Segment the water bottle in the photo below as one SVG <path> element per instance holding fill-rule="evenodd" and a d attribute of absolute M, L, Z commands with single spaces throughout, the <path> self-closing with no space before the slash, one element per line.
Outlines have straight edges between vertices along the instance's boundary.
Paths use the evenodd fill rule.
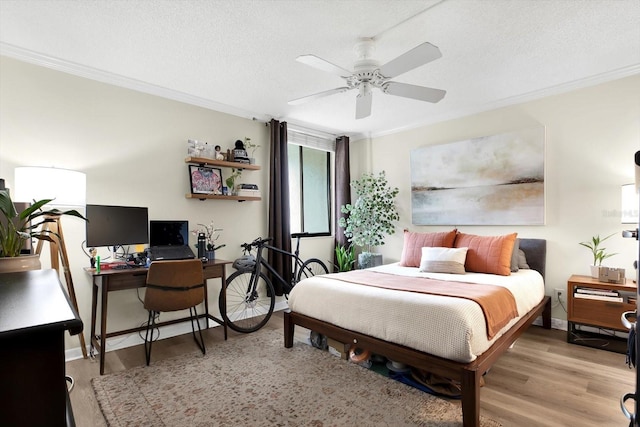
<path fill-rule="evenodd" d="M 206 237 L 204 233 L 198 233 L 197 244 L 198 254 L 198 258 L 200 258 L 201 259 L 205 257 L 206 245 Z"/>

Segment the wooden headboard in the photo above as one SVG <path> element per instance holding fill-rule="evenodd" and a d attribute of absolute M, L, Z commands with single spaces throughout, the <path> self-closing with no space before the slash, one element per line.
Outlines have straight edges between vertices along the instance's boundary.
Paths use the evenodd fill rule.
<path fill-rule="evenodd" d="M 525 254 L 527 263 L 531 269 L 538 271 L 545 279 L 546 255 L 546 239 L 535 239 L 519 238 L 519 248 L 522 249 Z"/>

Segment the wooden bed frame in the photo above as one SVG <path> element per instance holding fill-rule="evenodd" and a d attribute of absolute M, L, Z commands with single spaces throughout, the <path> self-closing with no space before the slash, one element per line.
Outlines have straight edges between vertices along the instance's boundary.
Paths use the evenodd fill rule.
<path fill-rule="evenodd" d="M 525 315 L 490 347 L 473 361 L 468 363 L 456 362 L 386 341 L 333 325 L 324 321 L 293 312 L 285 312 L 284 317 L 284 342 L 286 348 L 291 348 L 293 343 L 295 324 L 330 337 L 340 342 L 357 344 L 359 348 L 366 349 L 395 361 L 461 382 L 463 427 L 480 427 L 480 378 L 532 323 L 538 316 L 542 315 L 543 328 L 551 329 L 551 299 L 546 295 L 541 302 Z M 545 276 L 546 240 L 538 239 L 520 239 L 520 248 L 525 252 L 529 266 Z"/>

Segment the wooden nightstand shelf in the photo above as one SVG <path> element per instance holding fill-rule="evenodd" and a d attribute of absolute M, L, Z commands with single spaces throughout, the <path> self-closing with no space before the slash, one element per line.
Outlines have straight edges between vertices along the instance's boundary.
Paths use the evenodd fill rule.
<path fill-rule="evenodd" d="M 626 283 L 618 284 L 601 282 L 588 276 L 572 275 L 569 279 L 567 285 L 567 319 L 568 323 L 567 342 L 599 348 L 622 353 L 626 353 L 626 338 L 618 337 L 578 329 L 576 325 L 582 325 L 614 331 L 628 332 L 621 323 L 621 314 L 626 311 L 633 311 L 637 308 L 635 302 L 629 303 L 627 295 L 635 298 L 637 286 L 631 279 L 626 279 Z M 622 302 L 608 300 L 579 298 L 575 296 L 577 288 L 604 291 L 619 291 L 623 298 Z"/>

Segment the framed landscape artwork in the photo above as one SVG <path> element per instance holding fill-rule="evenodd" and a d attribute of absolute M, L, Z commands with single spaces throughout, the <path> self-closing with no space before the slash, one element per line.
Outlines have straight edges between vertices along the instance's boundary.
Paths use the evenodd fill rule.
<path fill-rule="evenodd" d="M 419 225 L 543 225 L 545 221 L 544 141 L 546 136 L 544 126 L 518 131 L 414 149 L 410 152 L 411 182 L 412 224 Z"/>

